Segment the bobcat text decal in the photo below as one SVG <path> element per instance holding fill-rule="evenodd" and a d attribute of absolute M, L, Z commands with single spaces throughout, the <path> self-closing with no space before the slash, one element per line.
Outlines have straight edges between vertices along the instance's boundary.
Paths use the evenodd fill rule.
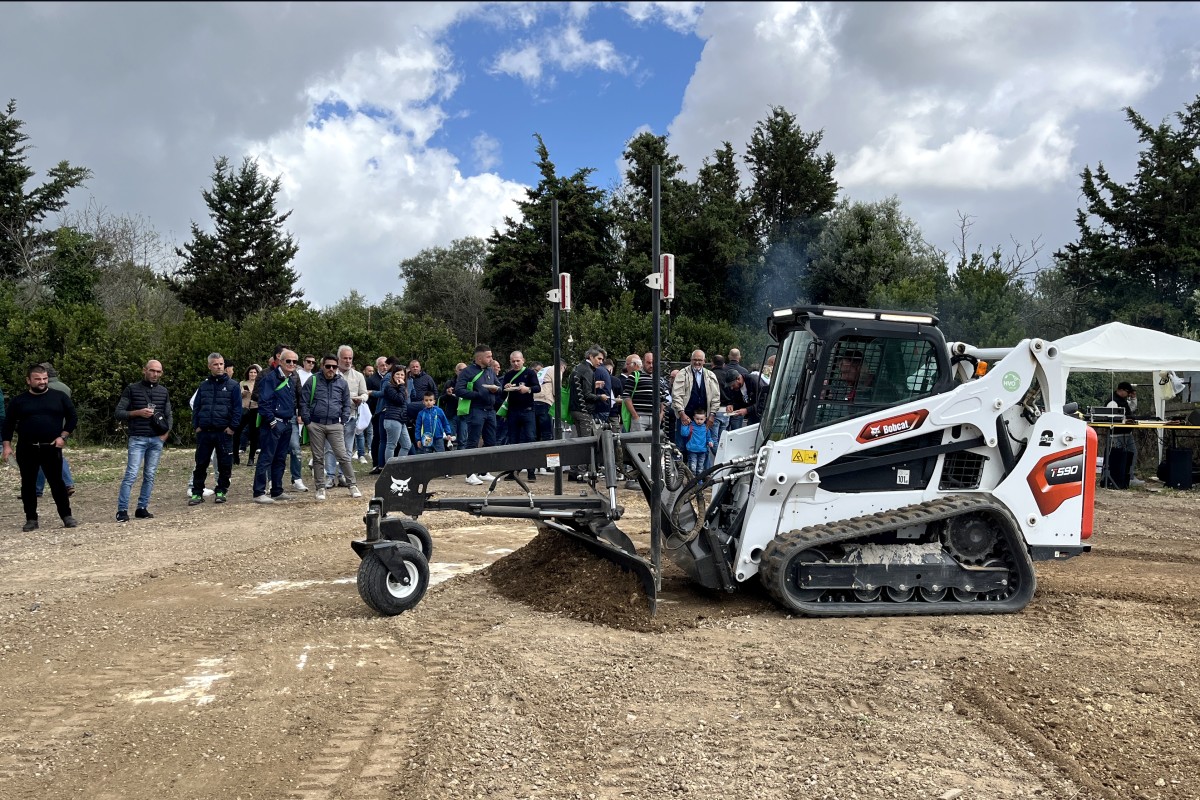
<path fill-rule="evenodd" d="M 859 443 L 870 443 L 886 437 L 908 432 L 917 429 L 928 416 L 928 412 L 922 409 L 916 411 L 872 422 L 863 427 L 857 438 Z"/>

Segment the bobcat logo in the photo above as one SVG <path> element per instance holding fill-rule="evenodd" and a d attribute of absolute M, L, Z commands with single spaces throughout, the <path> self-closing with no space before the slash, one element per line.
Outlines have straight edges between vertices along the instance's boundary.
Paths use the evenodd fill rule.
<path fill-rule="evenodd" d="M 391 490 L 395 495 L 400 496 L 408 491 L 411 479 L 400 480 L 393 478 L 391 480 Z"/>

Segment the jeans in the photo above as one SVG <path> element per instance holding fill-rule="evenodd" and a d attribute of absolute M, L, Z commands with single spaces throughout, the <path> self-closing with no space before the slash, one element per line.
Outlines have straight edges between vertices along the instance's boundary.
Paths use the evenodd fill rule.
<path fill-rule="evenodd" d="M 739 414 L 735 416 L 729 416 L 727 430 L 733 431 L 738 430 L 747 423 L 747 416 Z"/>
<path fill-rule="evenodd" d="M 456 445 L 457 450 L 467 449 L 467 445 L 469 430 L 469 415 L 461 415 L 454 418 L 451 424 L 455 427 Z"/>
<path fill-rule="evenodd" d="M 365 457 L 366 448 L 367 446 L 363 432 L 355 432 L 354 447 L 351 454 L 360 458 Z M 365 430 L 369 431 L 369 427 Z"/>
<path fill-rule="evenodd" d="M 383 424 L 385 433 L 383 454 L 384 464 L 396 455 L 396 446 L 400 445 L 400 456 L 407 456 L 411 447 L 411 442 L 405 424 L 398 420 L 384 419 Z"/>
<path fill-rule="evenodd" d="M 142 470 L 142 482 L 137 504 L 137 508 L 147 508 L 154 485 L 158 465 L 163 449 L 164 443 L 158 436 L 130 436 L 128 442 L 127 468 L 118 494 L 118 511 L 128 511 L 131 492 L 139 471 Z"/>
<path fill-rule="evenodd" d="M 580 410 L 571 412 L 574 437 L 589 437 L 595 435 L 595 422 L 590 410 Z M 573 476 L 580 476 L 584 473 L 590 471 L 591 461 L 585 463 L 569 466 Z"/>
<path fill-rule="evenodd" d="M 233 436 L 222 430 L 209 431 L 203 430 L 196 434 L 197 444 L 195 459 L 196 464 L 191 483 L 191 494 L 203 496 L 204 487 L 211 458 L 215 450 L 217 466 L 216 492 L 222 494 L 227 493 L 230 483 L 230 477 L 233 460 Z"/>
<path fill-rule="evenodd" d="M 300 479 L 302 475 L 302 452 L 300 442 L 300 426 L 295 424 L 290 424 L 291 432 L 290 451 L 290 474 L 293 482 Z"/>
<path fill-rule="evenodd" d="M 719 446 L 721 436 L 723 432 L 730 429 L 730 423 L 731 419 L 726 412 L 720 411 L 713 415 L 713 420 L 711 430 L 712 439 L 716 446 Z"/>
<path fill-rule="evenodd" d="M 688 451 L 686 454 L 687 465 L 694 475 L 698 475 L 706 469 L 706 464 L 708 455 L 707 451 L 703 452 L 694 452 Z"/>
<path fill-rule="evenodd" d="M 62 468 L 61 473 L 65 486 L 69 488 L 74 486 L 73 477 L 71 473 L 68 461 L 64 456 L 62 460 Z M 43 495 L 45 483 L 45 475 L 43 471 L 39 469 L 36 480 L 36 494 L 39 496 Z"/>
<path fill-rule="evenodd" d="M 277 421 L 274 428 L 264 425 L 260 430 L 260 455 L 255 467 L 253 494 L 256 498 L 267 491 L 268 477 L 271 483 L 271 496 L 276 497 L 283 493 L 283 476 L 285 463 L 288 458 L 294 425 L 290 422 Z"/>
<path fill-rule="evenodd" d="M 318 489 L 324 486 L 327 475 L 332 476 L 332 471 L 326 471 L 324 453 L 330 449 L 336 462 L 340 467 L 347 486 L 353 487 L 357 484 L 352 466 L 350 452 L 345 445 L 345 426 L 340 423 L 322 424 L 314 422 L 307 425 L 313 457 L 315 484 Z"/>
<path fill-rule="evenodd" d="M 236 450 L 240 452 L 244 448 L 248 449 L 248 457 L 252 461 L 258 448 L 259 434 L 259 429 L 257 425 L 257 409 L 244 409 L 242 418 L 236 433 Z"/>
<path fill-rule="evenodd" d="M 25 443 L 18 441 L 15 454 L 21 478 L 21 488 L 20 492 L 26 520 L 37 520 L 37 498 L 34 485 L 40 472 L 46 472 L 54 477 L 49 480 L 52 495 L 60 517 L 64 518 L 72 514 L 66 486 L 62 479 L 62 449 L 49 444 Z"/>
<path fill-rule="evenodd" d="M 537 434 L 535 414 L 532 408 L 517 410 L 510 410 L 507 416 L 508 444 L 524 444 L 538 441 Z"/>
<path fill-rule="evenodd" d="M 349 481 L 350 476 L 344 474 L 338 463 L 338 457 L 332 447 L 331 441 L 332 435 L 327 430 L 326 442 L 324 449 L 324 472 L 327 477 L 332 478 L 339 475 Z M 353 415 L 342 424 L 342 440 L 346 454 L 352 454 L 354 445 L 355 428 L 357 417 Z M 314 449 L 314 467 L 317 457 Z M 318 480 L 318 485 L 322 485 Z"/>
<path fill-rule="evenodd" d="M 537 434 L 537 438 L 541 441 L 551 441 L 554 437 L 554 430 L 553 419 L 550 414 L 551 405 L 546 403 L 535 402 L 533 407 Z"/>
<path fill-rule="evenodd" d="M 1136 477 L 1135 472 L 1137 460 L 1137 449 L 1135 436 L 1131 433 L 1120 433 L 1111 435 L 1107 451 L 1111 458 L 1111 451 L 1123 449 L 1129 451 L 1131 456 L 1128 479 L 1132 480 Z M 1107 461 L 1101 478 L 1102 485 L 1109 485 Z"/>
<path fill-rule="evenodd" d="M 491 447 L 496 445 L 496 417 L 494 408 L 482 409 L 473 408 L 467 417 L 468 421 L 467 436 L 464 445 L 464 449 L 474 449 L 478 447 L 482 436 L 482 447 Z"/>

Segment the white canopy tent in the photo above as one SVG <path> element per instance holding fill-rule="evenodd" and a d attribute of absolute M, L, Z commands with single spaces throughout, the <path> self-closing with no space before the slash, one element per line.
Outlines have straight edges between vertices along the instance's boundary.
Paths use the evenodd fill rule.
<path fill-rule="evenodd" d="M 1200 384 L 1191 379 L 1200 377 L 1200 342 L 1118 322 L 1112 322 L 1086 331 L 1061 338 L 1053 343 L 1059 348 L 1065 382 L 1070 372 L 1140 372 L 1153 374 L 1153 392 L 1149 399 L 1153 399 L 1155 416 L 1165 420 L 1165 406 L 1168 396 L 1175 396 L 1167 375 L 1172 372 L 1185 381 L 1185 388 L 1181 395 L 1190 401 L 1192 385 L 1200 391 Z M 1160 431 L 1158 446 L 1161 461 L 1163 444 Z"/>
<path fill-rule="evenodd" d="M 1163 379 L 1172 371 L 1186 380 L 1186 373 L 1200 373 L 1200 342 L 1118 322 L 1112 322 L 1086 331 L 1061 338 L 1054 342 L 1059 350 L 1065 378 L 1071 372 L 1135 372 L 1152 373 L 1155 388 L 1168 385 Z M 1162 390 L 1153 392 L 1155 415 L 1164 419 L 1166 397 Z"/>

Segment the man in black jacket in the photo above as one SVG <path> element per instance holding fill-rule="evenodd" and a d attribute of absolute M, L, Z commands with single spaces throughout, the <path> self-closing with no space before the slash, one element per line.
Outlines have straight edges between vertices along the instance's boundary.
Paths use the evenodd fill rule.
<path fill-rule="evenodd" d="M 239 384 L 226 374 L 223 355 L 213 352 L 207 359 L 210 374 L 198 387 L 193 404 L 193 423 L 197 444 L 191 494 L 187 504 L 196 505 L 203 503 L 205 481 L 214 448 L 217 456 L 217 477 L 214 501 L 219 504 L 226 502 L 233 460 L 233 433 L 239 427 L 242 411 Z"/>
<path fill-rule="evenodd" d="M 16 456 L 21 478 L 21 495 L 26 520 L 22 530 L 27 532 L 38 529 L 36 482 L 39 468 L 45 475 L 64 527 L 72 528 L 78 525 L 72 515 L 67 488 L 62 477 L 62 451 L 66 441 L 77 425 L 77 414 L 70 397 L 58 391 L 49 389 L 49 379 L 45 368 L 38 365 L 30 368 L 26 378 L 28 390 L 10 400 L 3 426 L 3 458 L 6 462 L 13 453 L 12 440 L 14 433 L 19 436 Z"/>
<path fill-rule="evenodd" d="M 568 405 L 576 437 L 593 436 L 595 432 L 593 410 L 597 401 L 610 399 L 603 393 L 597 394 L 595 371 L 597 366 L 602 363 L 603 352 L 598 346 L 592 346 L 586 353 L 584 358 L 572 371 L 569 382 L 569 400 Z M 571 469 L 571 480 L 583 480 L 583 473 L 588 465 L 577 465 Z"/>
<path fill-rule="evenodd" d="M 128 443 L 127 468 L 118 494 L 117 522 L 129 522 L 128 507 L 133 484 L 140 469 L 143 475 L 136 511 L 136 518 L 148 519 L 153 517 L 148 507 L 163 446 L 172 425 L 172 413 L 168 390 L 161 385 L 162 365 L 158 360 L 149 360 L 143 370 L 143 380 L 128 385 L 123 391 L 115 412 L 116 419 L 127 423 Z"/>
<path fill-rule="evenodd" d="M 535 396 L 542 388 L 535 370 L 525 366 L 525 361 L 522 351 L 513 351 L 510 356 L 511 369 L 500 379 L 505 399 L 501 402 L 506 411 L 506 418 L 508 426 L 508 444 L 527 444 L 537 440 L 536 425 L 533 406 Z M 528 481 L 536 481 L 536 468 L 529 468 Z"/>
<path fill-rule="evenodd" d="M 454 387 L 459 406 L 457 415 L 467 417 L 465 437 L 460 439 L 462 449 L 475 449 L 482 438 L 484 448 L 496 445 L 496 407 L 493 397 L 500 389 L 499 378 L 491 366 L 492 357 L 490 347 L 480 343 L 475 349 L 473 362 L 458 374 Z M 490 473 L 474 474 L 466 476 L 465 482 L 472 485 L 478 485 L 494 479 Z"/>

